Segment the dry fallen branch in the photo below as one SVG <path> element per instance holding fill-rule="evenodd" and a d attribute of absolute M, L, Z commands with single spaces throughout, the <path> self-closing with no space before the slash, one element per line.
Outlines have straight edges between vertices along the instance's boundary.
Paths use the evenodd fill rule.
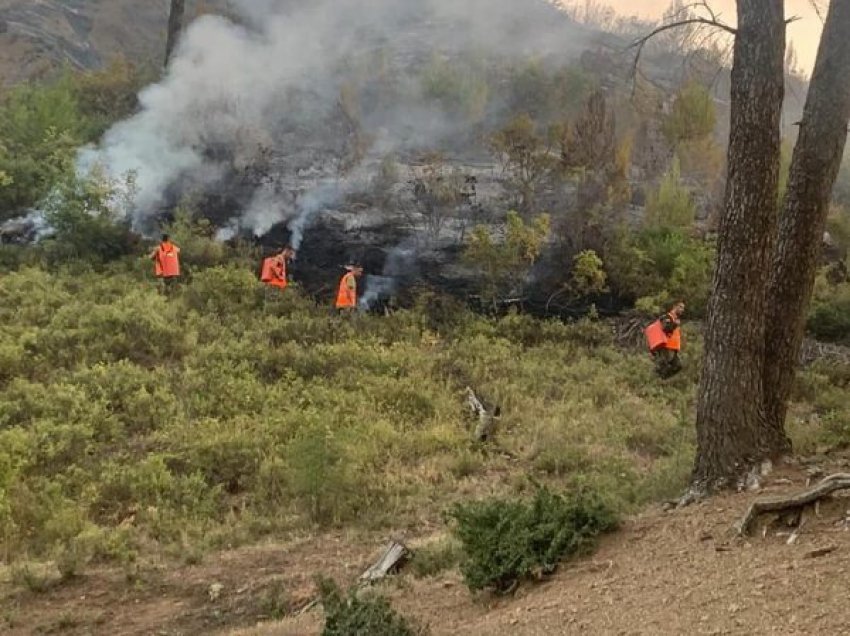
<path fill-rule="evenodd" d="M 410 552 L 404 545 L 394 540 L 385 550 L 376 562 L 361 575 L 360 580 L 361 582 L 370 584 L 385 578 L 391 573 L 398 570 L 410 556 Z"/>
<path fill-rule="evenodd" d="M 839 490 L 850 489 L 850 473 L 840 473 L 825 478 L 815 487 L 793 496 L 781 498 L 758 500 L 752 503 L 744 517 L 736 526 L 738 534 L 742 536 L 747 535 L 756 519 L 762 514 L 774 512 L 784 512 L 798 510 L 813 504 Z"/>
<path fill-rule="evenodd" d="M 360 577 L 356 586 L 359 589 L 381 580 L 398 571 L 409 559 L 412 553 L 405 545 L 397 541 L 393 541 L 387 547 L 375 563 L 366 570 Z M 321 603 L 321 597 L 316 597 L 305 604 L 295 615 L 300 616 L 310 611 Z"/>

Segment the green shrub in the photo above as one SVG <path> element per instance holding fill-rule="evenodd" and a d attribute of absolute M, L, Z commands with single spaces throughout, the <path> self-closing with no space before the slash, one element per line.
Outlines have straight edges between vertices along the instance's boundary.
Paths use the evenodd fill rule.
<path fill-rule="evenodd" d="M 320 525 L 327 525 L 339 522 L 352 514 L 356 499 L 356 477 L 338 437 L 329 429 L 315 425 L 305 428 L 293 441 L 286 451 L 287 462 L 289 466 L 288 481 L 291 492 L 312 521 Z"/>
<path fill-rule="evenodd" d="M 835 287 L 827 297 L 816 299 L 811 309 L 808 319 L 808 330 L 818 339 L 831 342 L 850 344 L 850 282 Z"/>
<path fill-rule="evenodd" d="M 461 561 L 463 553 L 461 544 L 453 538 L 446 538 L 428 544 L 415 549 L 409 565 L 412 572 L 418 578 L 433 577 L 447 570 L 455 568 Z"/>
<path fill-rule="evenodd" d="M 567 495 L 554 494 L 545 487 L 538 487 L 532 501 L 528 502 L 497 499 L 457 505 L 451 509 L 449 516 L 454 522 L 454 534 L 462 543 L 465 556 L 460 568 L 467 584 L 472 591 L 488 588 L 501 592 L 508 590 L 517 582 L 538 572 L 551 572 L 562 558 L 580 553 L 593 546 L 597 536 L 616 527 L 617 515 L 598 495 L 584 492 Z"/>
<path fill-rule="evenodd" d="M 185 298 L 188 306 L 200 312 L 207 312 L 224 317 L 235 314 L 243 315 L 247 312 L 261 310 L 263 302 L 263 288 L 254 272 L 241 267 L 221 266 L 203 270 L 194 274 L 191 285 L 185 290 Z"/>
<path fill-rule="evenodd" d="M 320 581 L 320 589 L 323 607 L 325 612 L 325 624 L 321 636 L 351 636 L 355 635 L 384 636 L 414 636 L 426 634 L 426 630 L 418 626 L 412 621 L 398 614 L 384 597 L 377 595 L 358 595 L 355 589 L 345 597 L 335 582 L 325 579 Z"/>

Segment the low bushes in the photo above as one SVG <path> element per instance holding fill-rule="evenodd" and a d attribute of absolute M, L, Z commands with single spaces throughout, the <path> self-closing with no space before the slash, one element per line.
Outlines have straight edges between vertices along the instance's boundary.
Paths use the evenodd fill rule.
<path fill-rule="evenodd" d="M 591 547 L 599 535 L 617 527 L 617 515 L 599 496 L 586 492 L 563 495 L 554 493 L 544 487 L 538 487 L 532 500 L 528 502 L 497 499 L 455 505 L 449 515 L 454 522 L 454 533 L 462 543 L 465 555 L 461 565 L 461 571 L 468 586 L 472 591 L 491 588 L 503 593 L 520 580 L 541 573 L 552 572 L 562 558 L 577 554 Z"/>
<path fill-rule="evenodd" d="M 336 584 L 328 580 L 320 580 L 321 596 L 326 618 L 322 636 L 351 636 L 355 635 L 384 636 L 425 636 L 427 630 L 397 613 L 385 598 L 379 595 L 370 594 L 359 595 L 355 590 L 345 596 Z"/>

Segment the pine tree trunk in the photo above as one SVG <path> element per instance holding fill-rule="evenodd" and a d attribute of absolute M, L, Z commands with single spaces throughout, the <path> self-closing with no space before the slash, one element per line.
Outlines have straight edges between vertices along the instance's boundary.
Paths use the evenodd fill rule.
<path fill-rule="evenodd" d="M 185 10 L 185 0 L 171 0 L 166 46 L 165 63 L 167 65 L 175 49 L 183 27 L 183 22 Z"/>
<path fill-rule="evenodd" d="M 701 493 L 733 485 L 761 460 L 760 431 L 764 421 L 761 392 L 765 342 L 766 288 L 776 223 L 778 178 L 780 161 L 780 120 L 784 91 L 785 26 L 783 0 L 738 0 L 738 30 L 735 43 L 731 99 L 731 126 L 725 206 L 720 220 L 717 261 L 707 319 L 705 351 L 697 408 L 697 454 L 692 480 L 692 491 Z"/>
<path fill-rule="evenodd" d="M 767 419 L 763 443 L 772 455 L 780 456 L 791 451 L 791 444 L 785 432 L 787 409 L 804 335 L 805 321 L 816 275 L 831 194 L 843 156 L 850 116 L 850 1 L 832 0 L 824 30 L 801 124 L 800 133 L 793 155 L 784 208 L 780 217 L 778 237 L 768 290 L 767 346 L 764 373 L 764 406 Z"/>

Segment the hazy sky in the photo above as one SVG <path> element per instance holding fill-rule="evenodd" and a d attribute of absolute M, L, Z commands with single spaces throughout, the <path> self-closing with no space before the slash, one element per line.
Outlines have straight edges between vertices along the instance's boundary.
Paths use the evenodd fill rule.
<path fill-rule="evenodd" d="M 801 19 L 789 26 L 789 35 L 798 53 L 800 65 L 808 74 L 813 67 L 822 28 L 822 24 L 811 4 L 811 0 L 785 0 L 786 12 L 787 17 L 797 16 Z M 623 14 L 657 18 L 671 5 L 670 0 L 608 0 L 608 4 Z M 734 23 L 736 15 L 735 0 L 708 0 L 710 6 L 728 22 Z M 821 0 L 816 0 L 822 7 L 825 3 Z"/>

